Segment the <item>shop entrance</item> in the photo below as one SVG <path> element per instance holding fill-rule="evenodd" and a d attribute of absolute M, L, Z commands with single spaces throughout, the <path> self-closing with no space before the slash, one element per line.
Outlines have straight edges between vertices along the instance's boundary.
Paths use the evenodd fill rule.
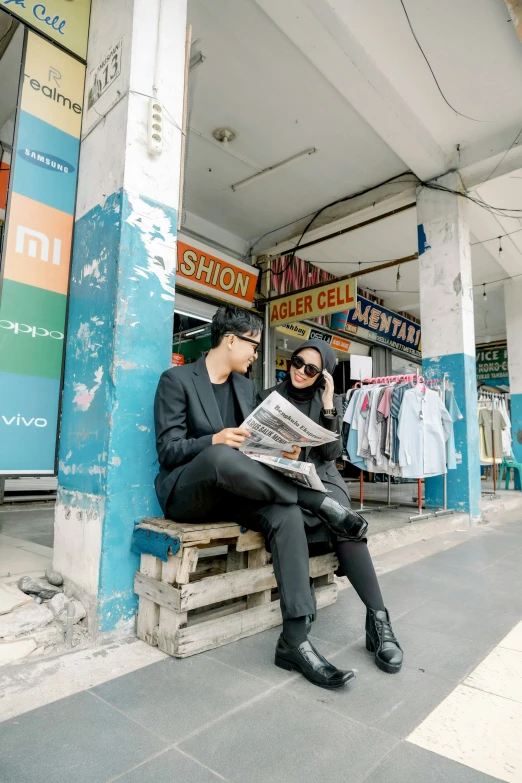
<path fill-rule="evenodd" d="M 30 477 L 12 478 L 0 475 L 0 588 L 6 582 L 15 581 L 21 573 L 42 572 L 51 565 L 54 509 L 52 501 L 45 507 L 33 505 L 30 500 L 39 495 L 53 499 L 56 488 L 56 479 L 52 477 Z M 2 303 L 3 273 L 6 245 L 6 228 L 11 188 L 11 174 L 14 162 L 15 132 L 24 40 L 24 26 L 0 8 L 0 350 L 9 350 L 6 338 L 16 330 L 23 331 L 26 327 L 18 322 Z M 3 425 L 7 426 L 5 419 L 13 426 L 18 423 L 0 406 Z M 0 450 L 5 447 L 5 441 L 0 435 Z M 19 498 L 25 503 L 16 503 Z"/>

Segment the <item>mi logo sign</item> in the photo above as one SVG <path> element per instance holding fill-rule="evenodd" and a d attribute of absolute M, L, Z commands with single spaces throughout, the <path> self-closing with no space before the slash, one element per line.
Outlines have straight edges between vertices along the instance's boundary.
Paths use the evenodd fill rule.
<path fill-rule="evenodd" d="M 25 255 L 25 254 L 34 259 L 38 258 L 42 261 L 48 262 L 49 258 L 50 242 L 48 237 L 44 233 L 28 228 L 24 226 L 18 225 L 16 233 L 16 243 L 15 248 L 17 253 Z M 52 244 L 52 263 L 57 266 L 60 266 L 62 241 L 58 238 L 54 238 Z"/>
<path fill-rule="evenodd" d="M 65 295 L 67 296 L 73 223 L 73 216 L 49 206 L 37 202 L 16 192 L 11 197 L 4 275 L 6 279 Z"/>

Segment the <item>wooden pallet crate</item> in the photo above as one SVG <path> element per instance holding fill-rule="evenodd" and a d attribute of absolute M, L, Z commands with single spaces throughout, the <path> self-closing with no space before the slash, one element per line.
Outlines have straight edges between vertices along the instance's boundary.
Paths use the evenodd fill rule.
<path fill-rule="evenodd" d="M 137 621 L 137 637 L 171 655 L 182 658 L 221 646 L 281 624 L 282 618 L 274 571 L 261 534 L 243 529 L 236 523 L 182 524 L 159 518 L 144 520 L 135 530 L 141 541 L 141 569 L 135 574 L 135 591 L 139 598 Z M 338 564 L 335 554 L 328 554 L 310 558 L 310 576 L 314 579 L 317 609 L 335 603 L 338 589 L 333 577 Z M 153 552 L 156 544 L 163 545 L 162 559 Z"/>

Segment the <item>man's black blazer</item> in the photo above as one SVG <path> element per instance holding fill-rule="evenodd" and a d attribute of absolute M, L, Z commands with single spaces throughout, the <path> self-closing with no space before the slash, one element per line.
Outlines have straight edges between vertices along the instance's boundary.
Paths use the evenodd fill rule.
<path fill-rule="evenodd" d="M 154 482 L 159 502 L 165 514 L 168 498 L 185 466 L 203 450 L 212 445 L 212 436 L 222 430 L 224 426 L 211 384 L 204 356 L 195 363 L 168 369 L 161 376 L 156 393 L 154 407 L 156 442 L 160 470 Z M 245 419 L 256 406 L 256 396 L 252 382 L 240 374 L 233 372 L 230 377 L 242 415 Z"/>

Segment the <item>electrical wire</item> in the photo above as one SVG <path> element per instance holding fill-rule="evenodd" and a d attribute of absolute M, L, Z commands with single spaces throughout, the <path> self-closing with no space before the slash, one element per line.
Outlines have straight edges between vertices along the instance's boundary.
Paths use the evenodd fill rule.
<path fill-rule="evenodd" d="M 373 191 L 387 184 L 397 181 L 410 173 L 406 172 L 392 177 L 376 185 L 357 192 L 348 196 L 342 197 L 322 207 L 314 213 L 311 213 L 311 218 L 303 230 L 297 243 L 290 253 L 288 262 L 283 269 L 276 272 L 272 270 L 267 270 L 260 275 L 259 280 L 265 274 L 269 273 L 274 276 L 280 276 L 289 268 L 304 237 L 315 221 L 323 212 L 332 207 Z M 258 238 L 254 244 L 248 250 L 245 257 L 249 256 L 256 245 L 266 236 L 279 230 L 284 227 L 280 227 L 269 232 Z M 411 180 L 413 184 L 419 184 L 419 179 Z M 291 225 L 298 221 L 295 220 L 286 225 Z M 302 220 L 305 218 L 300 218 L 297 220 Z"/>
<path fill-rule="evenodd" d="M 500 166 L 508 154 L 515 145 L 522 134 L 522 127 L 508 149 L 504 154 L 498 163 L 493 169 L 486 179 L 479 184 L 483 184 L 491 179 L 491 178 Z"/>
<path fill-rule="evenodd" d="M 520 232 L 522 231 L 522 227 L 512 232 L 505 233 L 500 235 L 497 235 L 488 239 L 474 242 L 471 242 L 470 245 L 473 246 L 486 243 L 487 242 L 500 239 Z"/>
<path fill-rule="evenodd" d="M 440 85 L 432 67 L 418 39 L 413 27 L 404 3 L 403 0 L 400 0 L 400 2 L 407 20 L 409 26 L 414 39 L 427 64 L 437 87 L 445 103 L 458 115 L 469 120 L 482 123 L 499 122 L 496 120 L 481 120 L 470 117 L 458 111 L 447 99 Z"/>
<path fill-rule="evenodd" d="M 472 285 L 473 289 L 482 287 L 484 285 L 490 286 L 497 283 L 504 282 L 508 280 L 513 280 L 522 277 L 522 273 L 518 273 L 514 275 L 509 275 L 495 280 L 487 281 L 484 283 L 477 283 Z M 366 286 L 366 290 L 370 291 L 375 294 L 381 293 L 406 294 L 420 294 L 420 290 L 410 291 L 406 290 L 402 290 L 398 292 L 396 290 L 374 289 Z"/>

